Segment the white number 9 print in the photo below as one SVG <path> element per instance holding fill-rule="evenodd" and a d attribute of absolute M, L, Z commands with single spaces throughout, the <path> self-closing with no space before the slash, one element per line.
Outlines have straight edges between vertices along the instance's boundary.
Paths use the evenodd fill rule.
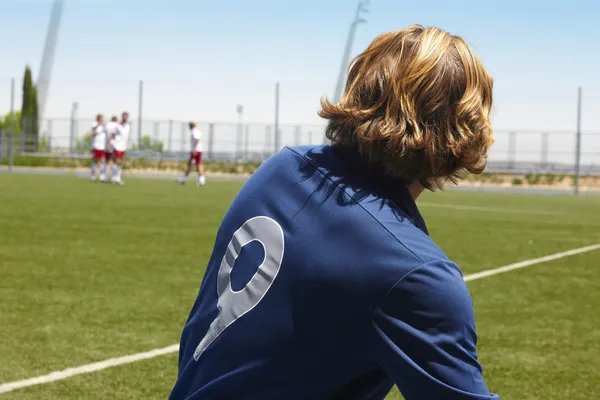
<path fill-rule="evenodd" d="M 263 298 L 273 283 L 280 269 L 284 252 L 284 237 L 282 227 L 274 220 L 264 215 L 247 220 L 234 234 L 228 245 L 220 265 L 217 281 L 218 306 L 219 314 L 209 327 L 208 331 L 195 350 L 194 359 L 197 361 L 210 344 L 228 327 L 239 318 L 254 308 Z M 234 292 L 231 285 L 231 274 L 235 262 L 243 247 L 254 241 L 261 243 L 264 251 L 264 259 L 253 276 L 243 289 Z"/>

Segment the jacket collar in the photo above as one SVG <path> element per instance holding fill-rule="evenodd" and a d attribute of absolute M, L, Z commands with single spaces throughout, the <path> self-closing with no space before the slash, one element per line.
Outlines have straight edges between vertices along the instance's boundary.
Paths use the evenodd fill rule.
<path fill-rule="evenodd" d="M 333 151 L 337 156 L 353 173 L 360 177 L 361 184 L 366 189 L 392 202 L 398 208 L 405 212 L 415 225 L 426 234 L 429 234 L 426 224 L 417 206 L 406 185 L 393 178 L 388 177 L 367 164 L 364 161 L 355 150 L 338 147 L 326 146 L 324 151 Z"/>

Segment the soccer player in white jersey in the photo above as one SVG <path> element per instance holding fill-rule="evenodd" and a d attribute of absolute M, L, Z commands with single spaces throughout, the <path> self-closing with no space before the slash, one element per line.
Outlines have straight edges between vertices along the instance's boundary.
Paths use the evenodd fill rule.
<path fill-rule="evenodd" d="M 113 158 L 114 162 L 111 177 L 111 183 L 123 184 L 121 177 L 121 171 L 123 158 L 127 150 L 129 140 L 130 126 L 128 119 L 129 119 L 129 114 L 123 111 L 121 121 L 117 125 L 116 132 L 113 139 Z"/>
<path fill-rule="evenodd" d="M 189 123 L 190 134 L 190 138 L 191 152 L 185 172 L 184 176 L 178 179 L 177 183 L 183 185 L 186 181 L 189 174 L 192 168 L 192 164 L 195 164 L 198 173 L 198 177 L 197 186 L 203 186 L 205 183 L 204 171 L 202 163 L 202 153 L 203 149 L 202 144 L 202 135 L 201 131 L 197 128 L 194 122 Z"/>
<path fill-rule="evenodd" d="M 108 123 L 106 123 L 107 139 L 107 143 L 105 156 L 107 165 L 107 170 L 109 164 L 113 161 L 113 173 L 114 171 L 114 144 L 115 138 L 119 124 L 117 115 L 113 115 Z M 111 180 L 114 180 L 114 175 L 115 174 L 111 175 Z"/>
<path fill-rule="evenodd" d="M 91 180 L 95 182 L 97 175 L 98 165 L 100 165 L 100 181 L 106 181 L 106 159 L 107 137 L 107 133 L 102 114 L 97 114 L 95 123 L 92 126 L 91 134 L 92 148 Z"/>

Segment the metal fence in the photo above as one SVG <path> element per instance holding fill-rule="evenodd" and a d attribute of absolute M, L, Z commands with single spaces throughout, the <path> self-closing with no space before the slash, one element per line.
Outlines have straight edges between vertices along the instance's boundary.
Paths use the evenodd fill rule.
<path fill-rule="evenodd" d="M 203 134 L 205 160 L 232 161 L 262 161 L 284 146 L 318 144 L 323 142 L 324 132 L 324 125 L 280 125 L 276 137 L 274 125 L 265 124 L 218 123 L 206 122 L 198 122 L 197 126 Z M 40 121 L 39 135 L 17 132 L 11 133 L 6 129 L 0 135 L 0 159 L 8 156 L 12 146 L 12 154 L 41 153 L 71 157 L 89 154 L 90 144 L 89 134 L 93 123 L 93 119 L 55 119 Z M 139 121 L 131 121 L 129 144 L 129 156 L 134 157 L 165 158 L 182 158 L 188 155 L 190 149 L 188 121 L 144 121 L 138 130 Z"/>
<path fill-rule="evenodd" d="M 196 125 L 203 133 L 205 159 L 219 161 L 263 161 L 283 146 L 312 145 L 323 143 L 325 125 L 279 125 L 277 142 L 274 125 L 266 124 L 200 122 Z M 577 156 L 576 147 L 577 132 L 559 131 L 514 130 L 514 131 L 495 131 L 496 142 L 489 152 L 488 172 L 553 173 L 574 174 Z M 6 164 L 8 155 L 39 153 L 68 157 L 88 155 L 90 146 L 89 133 L 93 124 L 93 119 L 57 118 L 40 121 L 38 137 L 18 132 L 11 133 L 6 130 L 0 134 L 0 157 Z M 187 121 L 142 121 L 140 128 L 135 120 L 131 122 L 130 157 L 177 159 L 186 157 L 189 150 L 189 130 Z M 600 132 L 581 132 L 580 157 L 582 174 L 600 174 Z"/>
<path fill-rule="evenodd" d="M 282 146 L 323 143 L 325 127 L 317 118 L 313 124 L 280 124 L 280 83 L 233 81 L 222 82 L 178 80 L 141 82 L 135 81 L 77 80 L 64 79 L 54 83 L 60 88 L 60 95 L 54 96 L 51 108 L 60 115 L 71 115 L 64 118 L 42 118 L 38 124 L 16 121 L 12 129 L 6 118 L 0 124 L 0 161 L 7 163 L 9 155 L 41 153 L 71 157 L 88 155 L 90 146 L 88 134 L 94 121 L 81 115 L 91 116 L 94 110 L 102 110 L 110 103 L 112 110 L 130 110 L 132 114 L 129 157 L 184 158 L 189 150 L 187 121 L 146 119 L 166 111 L 168 115 L 194 115 L 200 110 L 214 119 L 231 120 L 237 114 L 238 122 L 222 122 L 206 120 L 197 124 L 204 134 L 205 159 L 227 161 L 264 160 Z M 498 110 L 493 112 L 495 126 L 519 125 L 528 129 L 495 130 L 496 143 L 489 152 L 488 172 L 548 173 L 577 174 L 578 164 L 581 174 L 600 174 L 600 92 L 599 88 L 540 87 L 503 84 L 494 87 Z M 295 84 L 289 82 L 282 86 L 284 116 L 289 117 L 316 115 L 319 93 L 325 93 L 327 87 L 319 85 Z M 10 96 L 4 99 L 12 113 L 18 109 L 21 81 L 0 81 L 0 89 L 5 86 Z M 272 122 L 268 123 L 247 123 L 244 115 Z M 37 139 L 27 127 L 36 125 Z"/>
<path fill-rule="evenodd" d="M 513 131 L 494 131 L 496 141 L 489 152 L 487 172 L 495 172 L 542 173 L 551 173 L 572 174 L 576 173 L 577 158 L 579 153 L 581 166 L 579 172 L 583 175 L 600 175 L 600 132 L 585 131 L 581 133 L 579 151 L 577 149 L 577 133 L 565 131 L 547 131 L 515 130 Z"/>

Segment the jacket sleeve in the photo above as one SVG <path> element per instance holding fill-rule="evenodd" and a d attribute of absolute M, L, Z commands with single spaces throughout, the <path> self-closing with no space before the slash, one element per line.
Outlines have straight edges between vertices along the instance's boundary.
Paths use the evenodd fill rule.
<path fill-rule="evenodd" d="M 490 393 L 484 381 L 476 350 L 476 335 L 472 300 L 459 268 L 449 260 L 441 260 L 424 264 L 410 271 L 390 289 L 380 307 L 375 310 L 373 316 L 373 344 L 379 365 L 397 385 L 406 400 L 427 399 L 463 400 L 472 399 L 500 399 L 495 395 Z"/>

